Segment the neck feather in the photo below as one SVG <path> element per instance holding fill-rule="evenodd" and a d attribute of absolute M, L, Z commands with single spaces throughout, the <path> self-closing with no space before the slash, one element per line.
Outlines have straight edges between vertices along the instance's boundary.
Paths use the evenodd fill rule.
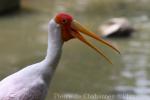
<path fill-rule="evenodd" d="M 56 22 L 52 19 L 49 23 L 48 32 L 48 43 L 47 54 L 45 60 L 46 63 L 50 66 L 55 68 L 57 65 L 57 64 L 59 61 L 61 53 L 62 44 L 63 44 L 61 36 L 61 30 L 59 25 L 55 23 Z"/>

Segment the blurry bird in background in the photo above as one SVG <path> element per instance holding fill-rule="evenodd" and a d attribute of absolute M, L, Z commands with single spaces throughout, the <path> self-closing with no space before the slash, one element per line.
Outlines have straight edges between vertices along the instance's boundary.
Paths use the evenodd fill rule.
<path fill-rule="evenodd" d="M 110 19 L 100 26 L 98 29 L 103 37 L 128 37 L 132 35 L 132 33 L 136 30 L 134 28 L 129 21 L 125 18 L 114 18 Z"/>
<path fill-rule="evenodd" d="M 101 50 L 98 49 L 85 39 L 80 33 L 82 33 L 93 38 L 102 43 L 113 49 L 119 53 L 120 53 L 116 48 L 102 39 L 94 33 L 90 31 L 86 28 L 84 27 L 75 20 L 74 20 L 72 16 L 66 13 L 58 13 L 55 17 L 50 20 L 48 26 L 48 43 L 47 54 L 45 58 L 45 59 L 38 63 L 30 65 L 15 73 L 7 77 L 1 81 L 0 82 L 0 100 L 45 100 L 45 99 L 48 89 L 50 83 L 55 70 L 60 58 L 63 44 L 67 41 L 74 38 L 78 39 L 93 49 L 101 55 L 110 63 L 112 63 L 104 54 Z"/>

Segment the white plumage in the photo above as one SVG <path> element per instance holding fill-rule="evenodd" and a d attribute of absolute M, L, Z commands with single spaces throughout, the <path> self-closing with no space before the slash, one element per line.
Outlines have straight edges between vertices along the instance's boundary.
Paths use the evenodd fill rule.
<path fill-rule="evenodd" d="M 7 77 L 0 82 L 0 100 L 44 100 L 46 95 L 49 83 L 60 57 L 61 53 L 62 42 L 60 30 L 60 26 L 52 19 L 49 23 L 48 41 L 48 45 L 47 54 L 44 60 L 38 63 L 28 66 L 21 70 Z"/>

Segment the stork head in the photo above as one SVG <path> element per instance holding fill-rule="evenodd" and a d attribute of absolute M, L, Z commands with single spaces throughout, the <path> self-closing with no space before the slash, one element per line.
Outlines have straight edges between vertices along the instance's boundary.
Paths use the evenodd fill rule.
<path fill-rule="evenodd" d="M 82 36 L 81 33 L 91 37 L 104 44 L 108 46 L 113 49 L 119 53 L 120 53 L 119 50 L 118 50 L 113 46 L 109 43 L 102 39 L 101 37 L 90 31 L 86 28 L 80 24 L 80 23 L 73 19 L 73 18 L 70 14 L 64 13 L 58 13 L 55 17 L 54 19 L 56 23 L 60 25 L 61 31 L 61 35 L 63 42 L 65 42 L 71 39 L 75 38 L 81 41 L 86 44 L 90 47 L 96 51 L 105 58 L 108 62 L 112 63 L 104 54 L 103 52 L 93 45 Z"/>

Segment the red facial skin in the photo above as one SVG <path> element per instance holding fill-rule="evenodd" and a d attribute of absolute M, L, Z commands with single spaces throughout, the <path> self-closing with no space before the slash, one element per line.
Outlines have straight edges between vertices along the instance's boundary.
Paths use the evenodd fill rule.
<path fill-rule="evenodd" d="M 73 21 L 73 17 L 71 15 L 64 13 L 60 13 L 56 15 L 55 19 L 56 23 L 60 25 L 61 26 L 62 38 L 63 41 L 67 41 L 73 38 L 75 38 L 70 34 L 73 29 L 71 27 L 71 22 Z"/>
<path fill-rule="evenodd" d="M 97 52 L 105 58 L 108 62 L 112 64 L 111 60 L 108 60 L 110 59 L 106 57 L 103 52 L 89 42 L 80 34 L 80 32 L 85 34 L 97 40 L 102 43 L 103 43 L 113 49 L 119 53 L 120 53 L 119 50 L 118 50 L 110 44 L 104 40 L 94 33 L 86 29 L 84 26 L 80 25 L 81 24 L 76 22 L 78 21 L 73 20 L 72 16 L 68 15 L 70 14 L 62 13 L 60 13 L 56 15 L 55 19 L 56 23 L 60 25 L 62 34 L 61 33 L 63 42 L 67 41 L 73 38 L 77 38 L 78 39 L 84 43 L 86 44 Z"/>

